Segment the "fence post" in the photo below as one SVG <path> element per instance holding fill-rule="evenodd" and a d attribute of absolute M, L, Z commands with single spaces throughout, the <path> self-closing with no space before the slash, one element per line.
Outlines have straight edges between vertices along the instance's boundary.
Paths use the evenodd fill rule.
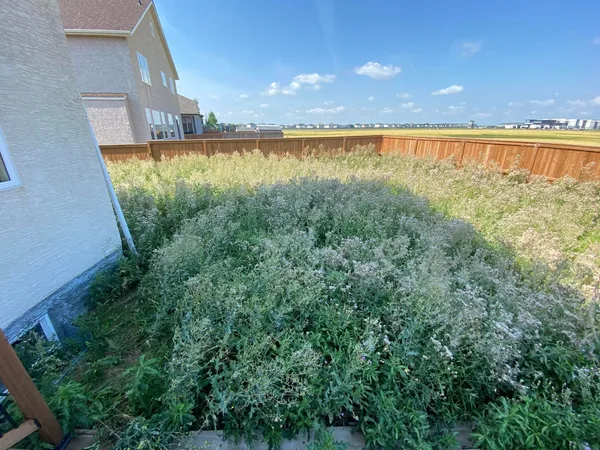
<path fill-rule="evenodd" d="M 538 154 L 538 150 L 540 145 L 540 143 L 536 143 L 534 147 L 534 151 L 532 159 L 531 166 L 529 170 L 531 175 L 532 173 L 533 175 L 533 170 L 535 166 L 536 159 Z"/>
<path fill-rule="evenodd" d="M 39 434 L 42 439 L 55 445 L 59 445 L 63 438 L 62 428 L 54 416 L 13 349 L 1 329 L 0 332 L 0 379 L 6 387 L 26 420 L 32 419 L 37 420 L 40 426 L 39 430 Z"/>
<path fill-rule="evenodd" d="M 203 146 L 203 150 L 204 156 L 208 156 L 207 153 L 206 144 L 206 140 L 203 140 L 202 142 Z"/>
<path fill-rule="evenodd" d="M 342 150 L 342 154 L 345 154 L 346 152 L 346 136 L 343 137 Z"/>
<path fill-rule="evenodd" d="M 257 139 L 255 141 L 255 148 L 259 150 L 260 150 L 260 144 L 259 146 L 260 141 L 261 140 Z"/>
<path fill-rule="evenodd" d="M 462 162 L 464 154 L 466 144 L 466 140 L 463 140 L 462 142 L 462 146 L 460 151 L 457 163 L 457 165 L 459 168 L 462 164 Z"/>
<path fill-rule="evenodd" d="M 152 157 L 155 161 L 160 162 L 161 160 L 161 154 L 159 149 L 153 148 L 152 143 L 152 141 L 147 141 L 147 145 L 150 153 Z"/>

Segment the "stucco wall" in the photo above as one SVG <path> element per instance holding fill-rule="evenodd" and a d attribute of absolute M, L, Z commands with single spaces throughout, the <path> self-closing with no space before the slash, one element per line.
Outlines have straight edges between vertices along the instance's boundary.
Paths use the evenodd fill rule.
<path fill-rule="evenodd" d="M 4 328 L 51 294 L 119 249 L 120 241 L 115 219 L 94 147 L 83 105 L 73 72 L 56 0 L 21 0 L 17 2 L 0 2 L 0 106 L 0 123 L 15 167 L 21 179 L 21 186 L 0 191 L 0 209 L 2 220 L 0 231 L 0 327 Z"/>
<path fill-rule="evenodd" d="M 130 54 L 127 38 L 123 37 L 79 36 L 68 35 L 67 41 L 75 75 L 80 92 L 97 93 L 126 93 L 133 128 L 132 139 L 116 143 L 124 143 L 144 142 L 150 139 L 145 113 L 138 94 L 138 87 L 135 81 L 135 73 Z M 99 143 L 104 144 L 115 143 L 104 141 L 104 136 L 97 136 Z"/>
<path fill-rule="evenodd" d="M 129 43 L 131 64 L 134 68 L 135 79 L 142 109 L 141 113 L 145 120 L 145 108 L 148 108 L 181 117 L 177 89 L 173 95 L 167 78 L 167 88 L 162 84 L 161 71 L 175 80 L 174 74 L 167 58 L 167 54 L 159 35 L 158 19 L 155 12 L 155 8 L 152 6 L 132 36 L 128 38 Z M 152 85 L 151 87 L 141 81 L 141 76 L 137 58 L 138 51 L 147 58 Z M 154 23 L 155 36 L 151 36 L 150 22 Z M 134 113 L 132 108 L 132 117 Z"/>
<path fill-rule="evenodd" d="M 97 100 L 83 99 L 85 104 L 89 119 L 92 124 L 98 142 L 102 144 L 114 144 L 131 143 L 135 142 L 127 104 L 127 100 Z"/>

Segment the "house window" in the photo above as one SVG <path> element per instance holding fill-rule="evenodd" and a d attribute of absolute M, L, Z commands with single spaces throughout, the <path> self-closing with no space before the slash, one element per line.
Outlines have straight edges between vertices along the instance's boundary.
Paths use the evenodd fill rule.
<path fill-rule="evenodd" d="M 182 140 L 183 136 L 181 128 L 179 116 L 175 116 L 176 127 L 177 133 L 177 137 Z"/>
<path fill-rule="evenodd" d="M 156 135 L 154 125 L 152 113 L 150 109 L 146 107 L 145 111 L 146 111 L 147 120 L 150 131 L 151 139 L 154 140 L 156 139 Z"/>
<path fill-rule="evenodd" d="M 166 114 L 163 112 L 161 112 L 162 118 L 163 133 L 164 139 L 168 139 L 169 137 L 169 133 L 168 124 L 166 118 Z"/>
<path fill-rule="evenodd" d="M 150 29 L 150 32 L 153 38 L 154 36 L 155 38 L 155 30 L 154 25 L 151 21 L 149 25 Z"/>
<path fill-rule="evenodd" d="M 148 65 L 147 60 L 141 53 L 137 52 L 138 62 L 140 70 L 141 76 L 142 81 L 147 84 L 151 86 L 151 81 L 149 69 Z"/>
<path fill-rule="evenodd" d="M 182 116 L 183 128 L 185 134 L 195 134 L 194 120 L 193 116 Z"/>
<path fill-rule="evenodd" d="M 161 74 L 163 85 L 166 87 L 168 87 L 167 81 L 167 77 L 166 74 L 162 71 L 161 70 Z"/>
<path fill-rule="evenodd" d="M 169 130 L 169 134 L 170 138 L 174 138 L 176 137 L 175 132 L 173 117 L 174 116 L 170 113 L 167 113 L 168 122 Z"/>
<path fill-rule="evenodd" d="M 175 87 L 175 83 L 173 79 L 169 77 L 170 83 L 171 92 L 174 94 L 176 93 Z"/>
<path fill-rule="evenodd" d="M 10 156 L 3 134 L 0 128 L 0 190 L 9 188 L 20 185 L 20 182 L 13 165 Z"/>
<path fill-rule="evenodd" d="M 165 134 L 163 130 L 163 124 L 160 111 L 152 110 L 153 121 L 156 134 L 156 139 L 160 140 L 166 138 Z"/>

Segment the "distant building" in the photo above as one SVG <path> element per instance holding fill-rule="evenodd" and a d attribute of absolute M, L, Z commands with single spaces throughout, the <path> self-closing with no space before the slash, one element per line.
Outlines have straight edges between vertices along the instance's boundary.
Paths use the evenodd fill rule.
<path fill-rule="evenodd" d="M 200 112 L 196 101 L 187 97 L 183 96 L 179 94 L 178 98 L 184 135 L 199 134 L 203 134 L 203 116 Z"/>
<path fill-rule="evenodd" d="M 140 143 L 152 139 L 181 139 L 180 111 L 176 88 L 176 82 L 179 77 L 153 2 L 148 0 L 59 0 L 63 24 L 76 81 L 96 136 L 100 144 Z"/>

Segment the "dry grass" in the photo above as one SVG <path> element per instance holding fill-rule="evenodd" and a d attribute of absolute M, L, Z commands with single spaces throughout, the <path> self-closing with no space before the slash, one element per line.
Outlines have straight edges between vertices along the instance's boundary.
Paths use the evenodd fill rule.
<path fill-rule="evenodd" d="M 449 129 L 443 130 L 421 129 L 401 129 L 397 130 L 391 129 L 343 129 L 339 130 L 284 130 L 285 137 L 323 136 L 364 135 L 376 135 L 381 134 L 392 135 L 449 137 L 479 139 L 499 139 L 558 143 L 579 145 L 600 146 L 600 131 L 570 131 L 548 130 L 515 130 L 493 129 Z"/>

